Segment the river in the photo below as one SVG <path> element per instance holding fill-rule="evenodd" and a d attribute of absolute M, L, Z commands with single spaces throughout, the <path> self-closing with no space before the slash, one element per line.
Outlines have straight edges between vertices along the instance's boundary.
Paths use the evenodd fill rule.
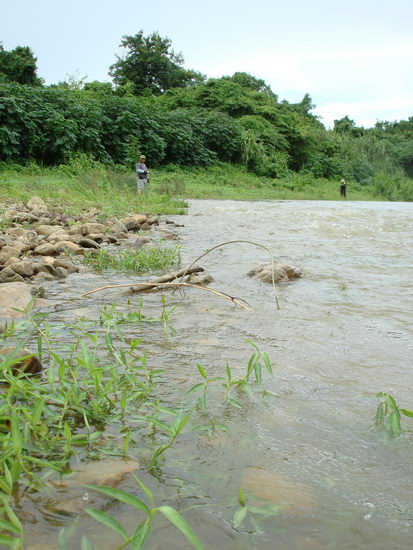
<path fill-rule="evenodd" d="M 272 286 L 246 277 L 247 271 L 271 260 L 267 251 L 251 244 L 237 243 L 220 247 L 198 262 L 215 278 L 211 286 L 248 301 L 253 311 L 244 310 L 212 294 L 191 290 L 169 296 L 167 304 L 177 306 L 170 320 L 177 333 L 160 340 L 157 331 L 147 332 L 148 348 L 155 364 L 168 369 L 171 382 L 162 389 L 166 401 L 173 403 L 178 390 L 201 382 L 196 363 L 203 365 L 210 376 L 224 375 L 227 362 L 236 374 L 244 371 L 252 349 L 245 339 L 250 339 L 272 358 L 274 377 L 264 375 L 263 386 L 271 392 L 265 395 L 253 388 L 252 396 L 233 394 L 242 404 L 242 409 L 222 403 L 222 391 L 212 391 L 208 411 L 197 420 L 218 426 L 212 436 L 195 431 L 186 432 L 170 452 L 163 473 L 156 479 L 148 475 L 143 477 L 158 499 L 179 507 L 208 549 L 370 550 L 405 549 L 413 547 L 413 419 L 402 418 L 403 434 L 396 440 L 374 425 L 378 391 L 390 392 L 404 408 L 413 408 L 411 377 L 413 349 L 413 263 L 413 203 L 364 202 L 284 201 L 255 202 L 192 200 L 188 215 L 173 218 L 185 227 L 176 229 L 183 247 L 181 264 L 186 265 L 208 249 L 230 240 L 249 240 L 270 248 L 277 260 L 303 269 L 304 278 L 276 286 L 280 309 L 276 308 Z M 191 548 L 173 528 L 162 522 L 144 548 L 170 550 Z M 68 301 L 80 292 L 101 285 L 101 275 L 73 275 L 62 285 L 51 283 L 51 294 L 66 293 Z M 253 509 L 237 529 L 232 522 L 240 487 Z M 92 520 L 85 520 L 87 534 L 101 550 L 115 548 Z M 83 315 L 102 305 L 102 296 L 92 295 L 87 306 L 80 306 L 65 315 Z M 258 508 L 269 504 L 282 505 L 279 515 L 258 514 Z M 144 297 L 144 304 L 150 310 L 159 307 L 159 297 L 153 294 Z M 133 513 L 120 507 L 119 518 L 133 525 Z M 119 291 L 112 290 L 104 296 L 107 303 L 116 299 Z M 68 525 L 70 521 L 53 516 L 53 525 Z M 122 482 L 126 491 L 133 479 Z M 44 535 L 51 523 L 40 528 Z M 68 288 L 77 276 L 76 288 Z"/>

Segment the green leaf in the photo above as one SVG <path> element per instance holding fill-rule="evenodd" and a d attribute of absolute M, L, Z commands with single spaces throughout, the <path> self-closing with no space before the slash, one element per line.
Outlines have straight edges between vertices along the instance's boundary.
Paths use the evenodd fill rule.
<path fill-rule="evenodd" d="M 413 418 L 413 411 L 412 411 L 405 409 L 400 409 L 400 412 L 407 417 L 409 417 Z"/>
<path fill-rule="evenodd" d="M 267 353 L 265 352 L 261 352 L 261 355 L 263 359 L 264 365 L 267 371 L 272 375 L 273 373 L 271 362 Z"/>
<path fill-rule="evenodd" d="M 142 548 L 150 533 L 151 528 L 149 523 L 145 522 L 138 526 L 133 535 L 132 542 L 132 550 L 139 550 Z"/>
<path fill-rule="evenodd" d="M 244 506 L 243 506 L 237 510 L 234 515 L 234 525 L 236 529 L 242 522 L 245 518 L 247 514 L 247 508 Z"/>
<path fill-rule="evenodd" d="M 400 415 L 394 412 L 393 411 L 390 415 L 389 419 L 389 423 L 391 434 L 395 437 L 397 437 L 401 435 Z"/>
<path fill-rule="evenodd" d="M 15 526 L 11 523 L 7 521 L 0 518 L 0 529 L 7 531 L 11 531 L 11 532 L 19 534 L 21 531 Z"/>
<path fill-rule="evenodd" d="M 239 502 L 241 506 L 246 506 L 246 502 L 244 493 L 242 488 L 240 488 L 239 493 Z"/>
<path fill-rule="evenodd" d="M 189 389 L 186 393 L 186 394 L 190 394 L 191 393 L 199 390 L 204 387 L 204 383 L 199 383 Z"/>
<path fill-rule="evenodd" d="M 0 543 L 4 544 L 7 546 L 11 546 L 15 544 L 16 543 L 16 539 L 5 535 L 1 535 L 0 533 Z"/>
<path fill-rule="evenodd" d="M 87 538 L 86 536 L 82 536 L 81 545 L 81 550 L 94 550 L 94 548 L 93 546 Z"/>
<path fill-rule="evenodd" d="M 157 509 L 175 526 L 175 527 L 181 531 L 186 538 L 190 541 L 193 546 L 199 550 L 203 550 L 203 547 L 197 536 L 193 530 L 187 522 L 174 508 L 167 506 L 162 506 Z"/>
<path fill-rule="evenodd" d="M 384 411 L 385 406 L 384 402 L 381 402 L 378 406 L 377 408 L 375 420 L 377 426 L 381 425 L 383 421 Z"/>
<path fill-rule="evenodd" d="M 242 407 L 242 405 L 237 401 L 231 398 L 230 398 L 226 401 L 232 405 L 236 407 L 241 409 Z"/>
<path fill-rule="evenodd" d="M 127 540 L 128 536 L 123 526 L 114 518 L 105 512 L 92 508 L 86 508 L 85 511 L 94 519 L 114 531 L 120 535 Z"/>
<path fill-rule="evenodd" d="M 207 380 L 207 374 L 204 368 L 199 364 L 197 364 L 197 368 L 201 376 L 206 380 Z"/>
<path fill-rule="evenodd" d="M 154 501 L 153 496 L 151 492 L 144 484 L 135 474 L 133 477 L 144 492 L 148 500 L 152 507 L 153 509 L 154 505 Z"/>
<path fill-rule="evenodd" d="M 143 502 L 138 499 L 133 495 L 117 489 L 99 485 L 85 485 L 87 488 L 98 491 L 104 494 L 127 504 L 137 509 L 144 511 L 148 517 L 151 517 L 151 513 L 149 509 Z"/>

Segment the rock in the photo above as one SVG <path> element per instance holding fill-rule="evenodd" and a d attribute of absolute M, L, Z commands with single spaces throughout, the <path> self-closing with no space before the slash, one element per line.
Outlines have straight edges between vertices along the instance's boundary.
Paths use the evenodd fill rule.
<path fill-rule="evenodd" d="M 71 253 L 75 255 L 80 255 L 85 254 L 83 250 L 79 245 L 67 240 L 63 240 L 55 243 L 55 246 L 58 252 L 67 252 Z"/>
<path fill-rule="evenodd" d="M 38 225 L 40 226 L 36 227 L 36 232 L 41 235 L 43 235 L 47 237 L 52 234 L 56 232 L 59 228 L 58 226 L 54 225 Z"/>
<path fill-rule="evenodd" d="M 64 267 L 55 267 L 55 276 L 59 279 L 67 278 L 68 272 Z"/>
<path fill-rule="evenodd" d="M 103 224 L 97 223 L 87 223 L 80 226 L 80 233 L 84 236 L 91 234 L 97 234 L 102 233 L 105 231 L 105 227 Z"/>
<path fill-rule="evenodd" d="M 1 248 L 0 255 L 0 265 L 3 265 L 8 259 L 13 257 L 18 258 L 20 255 L 20 250 L 16 247 L 14 247 L 6 245 Z"/>
<path fill-rule="evenodd" d="M 141 224 L 140 228 L 145 231 L 147 231 L 151 229 L 151 225 L 146 222 L 142 224 Z"/>
<path fill-rule="evenodd" d="M 0 348 L 0 360 L 2 363 L 6 360 L 8 364 L 12 360 L 13 362 L 10 369 L 14 372 L 21 372 L 33 374 L 37 374 L 41 372 L 43 367 L 39 359 L 28 349 L 15 347 Z"/>
<path fill-rule="evenodd" d="M 275 262 L 274 265 L 274 278 L 275 282 L 286 282 L 292 279 L 299 278 L 303 275 L 302 271 L 298 268 Z M 258 279 L 264 282 L 272 283 L 272 274 L 273 266 L 271 263 L 263 266 L 258 267 L 249 272 L 247 275 L 255 279 Z"/>
<path fill-rule="evenodd" d="M 94 241 L 85 237 L 81 238 L 80 238 L 78 242 L 78 245 L 84 248 L 90 248 L 99 249 L 100 247 L 100 245 Z"/>
<path fill-rule="evenodd" d="M 0 273 L 0 283 L 2 283 L 23 282 L 24 280 L 22 276 L 18 274 L 10 267 L 5 267 Z"/>
<path fill-rule="evenodd" d="M 159 225 L 159 221 L 158 218 L 154 217 L 147 216 L 146 223 L 150 225 Z"/>
<path fill-rule="evenodd" d="M 45 203 L 40 197 L 34 196 L 27 203 L 27 208 L 32 211 L 36 211 L 36 213 L 46 213 L 48 209 L 46 204 Z"/>
<path fill-rule="evenodd" d="M 149 237 L 143 236 L 138 236 L 134 241 L 130 243 L 130 245 L 138 249 L 142 248 L 144 244 L 151 243 L 151 239 Z"/>
<path fill-rule="evenodd" d="M 20 261 L 19 259 L 15 257 L 11 257 L 4 263 L 4 267 L 8 267 L 8 266 L 12 265 L 12 264 Z"/>
<path fill-rule="evenodd" d="M 55 244 L 58 242 L 63 241 L 70 240 L 70 236 L 69 235 L 63 228 L 59 228 L 59 229 L 51 234 L 47 237 L 47 241 L 53 244 Z"/>
<path fill-rule="evenodd" d="M 38 245 L 34 250 L 34 254 L 45 256 L 50 256 L 59 254 L 58 253 L 58 251 L 54 245 L 50 243 L 43 243 L 45 244 Z"/>
<path fill-rule="evenodd" d="M 105 237 L 103 234 L 104 233 L 89 233 L 91 234 L 87 234 L 87 238 L 94 241 L 98 243 L 102 243 L 104 241 Z"/>
<path fill-rule="evenodd" d="M 56 482 L 51 482 L 54 486 L 61 487 L 72 487 L 75 485 L 90 484 L 105 485 L 113 487 L 117 485 L 127 473 L 136 471 L 140 468 L 140 464 L 134 461 L 112 460 L 104 460 L 97 462 L 92 462 L 80 465 L 70 476 Z"/>
<path fill-rule="evenodd" d="M 33 264 L 34 274 L 36 275 L 40 273 L 45 273 L 43 274 L 51 275 L 53 279 L 56 275 L 56 271 L 53 265 L 45 262 L 37 262 Z"/>
<path fill-rule="evenodd" d="M 20 311 L 15 310 L 23 310 L 33 301 L 32 287 L 24 282 L 9 282 L 0 285 L 0 317 L 4 320 L 8 321 L 9 319 L 21 317 L 25 314 Z M 47 301 L 36 298 L 34 305 L 39 306 L 47 305 Z"/>
<path fill-rule="evenodd" d="M 196 284 L 201 286 L 205 286 L 214 281 L 213 277 L 209 274 L 205 272 L 201 273 L 194 273 L 188 276 L 187 282 L 191 283 L 192 284 Z"/>
<path fill-rule="evenodd" d="M 79 272 L 79 267 L 68 260 L 65 260 L 60 258 L 56 258 L 54 265 L 57 268 L 61 267 L 65 269 L 68 273 L 75 273 Z"/>
<path fill-rule="evenodd" d="M 158 233 L 162 239 L 167 240 L 178 240 L 178 236 L 173 232 L 169 230 L 165 229 L 160 229 L 157 231 L 157 235 Z"/>
<path fill-rule="evenodd" d="M 38 217 L 30 212 L 19 211 L 12 209 L 8 209 L 3 215 L 4 219 L 11 222 L 22 223 L 30 223 L 38 221 Z"/>
<path fill-rule="evenodd" d="M 123 224 L 124 224 L 128 231 L 139 231 L 142 224 L 146 223 L 147 219 L 147 215 L 137 214 L 131 214 L 122 220 L 121 220 Z"/>
<path fill-rule="evenodd" d="M 106 241 L 107 242 L 111 244 L 117 244 L 118 242 L 118 238 L 112 235 L 108 235 L 110 236 L 107 236 Z"/>
<path fill-rule="evenodd" d="M 244 473 L 241 485 L 245 491 L 257 499 L 257 503 L 249 501 L 252 505 L 257 506 L 270 503 L 281 507 L 281 511 L 294 512 L 315 507 L 315 503 L 309 487 L 291 480 L 275 472 L 265 469 L 251 467 L 246 469 Z"/>
<path fill-rule="evenodd" d="M 10 267 L 14 272 L 23 277 L 29 277 L 33 276 L 34 272 L 34 270 L 33 266 L 30 262 L 24 261 L 18 261 L 13 263 L 12 264 L 11 262 Z"/>
<path fill-rule="evenodd" d="M 72 226 L 66 232 L 70 235 L 81 235 L 80 230 L 80 224 L 77 224 Z"/>
<path fill-rule="evenodd" d="M 105 222 L 108 231 L 117 234 L 127 233 L 127 229 L 124 223 L 119 220 L 115 218 L 111 218 Z"/>

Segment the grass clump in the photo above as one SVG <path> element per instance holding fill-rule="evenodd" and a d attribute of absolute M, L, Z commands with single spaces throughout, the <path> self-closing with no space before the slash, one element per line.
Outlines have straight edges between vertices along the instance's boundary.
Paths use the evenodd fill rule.
<path fill-rule="evenodd" d="M 113 253 L 101 248 L 96 252 L 90 252 L 86 253 L 82 260 L 83 264 L 93 269 L 97 272 L 101 272 L 107 269 L 113 270 L 118 272 L 131 273 L 144 272 L 160 270 L 173 266 L 178 266 L 180 262 L 180 255 L 181 245 L 176 245 L 171 248 L 157 246 L 153 248 L 141 249 L 132 251 L 124 250 L 120 250 Z"/>

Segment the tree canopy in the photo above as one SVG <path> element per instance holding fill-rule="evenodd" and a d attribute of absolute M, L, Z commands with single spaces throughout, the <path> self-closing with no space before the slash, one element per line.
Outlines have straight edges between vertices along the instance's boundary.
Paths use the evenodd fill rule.
<path fill-rule="evenodd" d="M 135 95 L 141 95 L 149 92 L 156 95 L 163 94 L 167 89 L 185 87 L 201 83 L 205 80 L 204 76 L 197 72 L 183 68 L 184 59 L 181 53 L 175 53 L 171 48 L 172 44 L 169 38 L 163 38 L 156 31 L 146 37 L 141 30 L 134 36 L 125 35 L 120 44 L 126 51 L 123 56 L 117 56 L 117 60 L 110 68 L 109 73 L 113 78 L 116 85 L 121 86 L 133 83 L 133 91 Z"/>
<path fill-rule="evenodd" d="M 37 58 L 34 57 L 32 50 L 28 47 L 17 46 L 16 48 L 10 51 L 6 51 L 1 43 L 0 45 L 0 75 L 2 75 L 4 79 L 26 85 L 37 86 L 41 85 L 42 81 L 37 75 Z"/>

